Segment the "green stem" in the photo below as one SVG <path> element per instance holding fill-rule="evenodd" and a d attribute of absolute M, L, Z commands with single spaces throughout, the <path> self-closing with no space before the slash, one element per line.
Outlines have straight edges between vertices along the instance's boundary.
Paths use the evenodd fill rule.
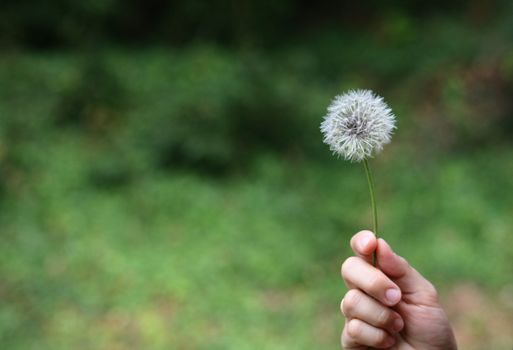
<path fill-rule="evenodd" d="M 363 162 L 367 178 L 368 185 L 370 194 L 372 211 L 373 213 L 373 229 L 374 233 L 377 239 L 378 237 L 378 220 L 376 202 L 375 197 L 374 184 L 370 168 L 367 159 L 364 159 Z M 374 251 L 373 254 L 373 265 L 376 266 L 377 264 L 377 260 L 376 251 Z"/>

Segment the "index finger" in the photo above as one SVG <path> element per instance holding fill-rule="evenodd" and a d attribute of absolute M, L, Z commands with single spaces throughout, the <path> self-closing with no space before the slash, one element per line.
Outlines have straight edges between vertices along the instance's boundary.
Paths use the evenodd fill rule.
<path fill-rule="evenodd" d="M 377 247 L 377 240 L 373 232 L 366 230 L 364 230 L 359 232 L 352 237 L 350 241 L 351 248 L 356 255 L 364 260 L 372 265 L 372 256 Z"/>

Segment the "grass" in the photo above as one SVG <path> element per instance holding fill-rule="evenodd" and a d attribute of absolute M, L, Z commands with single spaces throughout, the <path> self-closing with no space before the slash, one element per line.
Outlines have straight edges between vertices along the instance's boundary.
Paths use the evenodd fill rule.
<path fill-rule="evenodd" d="M 372 164 L 376 185 L 381 236 L 439 287 L 457 328 L 463 348 L 474 350 L 485 348 L 510 349 L 510 333 L 500 328 L 511 319 L 511 277 L 513 273 L 513 247 L 509 242 L 512 228 L 513 152 L 504 134 L 509 130 L 497 93 L 511 75 L 485 82 L 467 77 L 490 63 L 479 60 L 468 69 L 449 54 L 411 74 L 396 72 L 385 66 L 366 72 L 378 53 L 398 56 L 394 49 L 371 45 L 368 59 L 354 72 L 352 61 L 360 57 L 357 50 L 341 65 L 338 57 L 303 49 L 278 55 L 238 53 L 206 46 L 184 50 L 109 51 L 94 57 L 60 53 L 4 55 L 0 69 L 0 127 L 0 301 L 0 349 L 195 349 L 335 349 L 343 322 L 337 308 L 345 290 L 339 275 L 340 263 L 351 253 L 347 242 L 356 231 L 373 226 L 363 166 L 335 160 L 320 142 L 319 117 L 334 92 L 354 86 L 385 87 L 388 74 L 398 76 L 391 87 L 383 88 L 399 118 L 399 130 L 392 143 Z M 472 104 L 474 95 L 484 89 L 491 94 L 486 104 Z M 500 58 L 497 72 L 506 72 L 507 57 Z M 445 61 L 453 62 L 457 69 L 445 72 Z M 396 70 L 412 70 L 396 61 Z M 432 91 L 419 101 L 421 91 Z M 333 50 L 341 45 L 326 45 Z"/>
<path fill-rule="evenodd" d="M 363 168 L 339 161 L 317 162 L 262 154 L 245 173 L 229 178 L 208 178 L 188 172 L 163 172 L 147 174 L 120 188 L 98 188 L 91 185 L 86 161 L 97 154 L 88 141 L 69 134 L 47 141 L 44 153 L 33 155 L 38 170 L 23 180 L 15 196 L 4 202 L 1 215 L 3 238 L 0 247 L 0 271 L 1 277 L 0 340 L 3 348 L 10 349 L 323 349 L 337 348 L 339 333 L 343 323 L 338 311 L 338 304 L 345 290 L 339 276 L 339 264 L 349 255 L 348 240 L 359 229 L 370 227 L 371 219 Z M 412 159 L 388 159 L 374 162 L 382 234 L 398 251 L 444 291 L 461 282 L 472 281 L 493 296 L 509 283 L 512 274 L 513 248 L 507 243 L 513 222 L 510 205 L 513 188 L 512 150 L 498 148 L 429 162 L 417 162 Z"/>

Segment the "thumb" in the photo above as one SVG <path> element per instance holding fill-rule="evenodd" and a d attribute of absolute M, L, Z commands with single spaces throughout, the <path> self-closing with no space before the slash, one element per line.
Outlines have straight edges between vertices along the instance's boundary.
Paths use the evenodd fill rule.
<path fill-rule="evenodd" d="M 429 303 L 437 304 L 437 292 L 433 285 L 408 263 L 404 258 L 394 253 L 388 243 L 384 240 L 380 238 L 377 245 L 377 265 L 379 269 L 389 277 L 398 285 L 402 292 L 403 296 L 413 298 L 424 304 Z"/>

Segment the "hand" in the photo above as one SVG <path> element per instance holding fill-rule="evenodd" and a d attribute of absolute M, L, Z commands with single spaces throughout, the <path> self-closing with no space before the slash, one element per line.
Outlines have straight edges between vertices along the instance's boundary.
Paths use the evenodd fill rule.
<path fill-rule="evenodd" d="M 376 239 L 371 231 L 362 231 L 351 238 L 351 246 L 356 256 L 349 257 L 342 265 L 342 276 L 349 289 L 341 303 L 341 310 L 346 319 L 341 339 L 343 348 L 347 350 L 363 350 L 369 347 L 402 350 L 457 350 L 454 336 L 446 314 L 438 302 L 437 292 L 433 285 L 416 271 L 405 259 L 395 254 L 387 243 L 382 239 Z M 377 251 L 377 268 L 372 265 L 372 253 Z"/>

